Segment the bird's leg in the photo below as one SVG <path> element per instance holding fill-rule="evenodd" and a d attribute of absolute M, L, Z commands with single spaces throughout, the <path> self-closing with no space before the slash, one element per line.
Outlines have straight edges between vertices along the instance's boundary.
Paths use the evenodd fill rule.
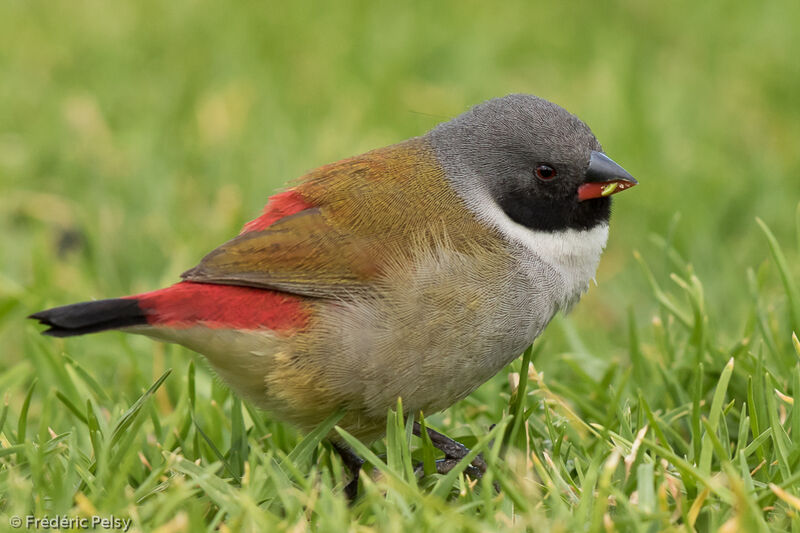
<path fill-rule="evenodd" d="M 437 472 L 441 474 L 445 474 L 451 470 L 468 454 L 470 450 L 460 443 L 430 428 L 426 428 L 428 434 L 433 445 L 445 454 L 445 458 L 436 462 Z M 475 479 L 482 477 L 488 467 L 480 454 L 479 454 L 465 470 L 466 474 Z M 421 437 L 421 427 L 418 422 L 414 422 L 413 431 L 414 435 Z"/>
<path fill-rule="evenodd" d="M 358 484 L 360 471 L 363 464 L 364 460 L 360 457 L 348 447 L 334 443 L 331 444 L 341 458 L 346 468 L 350 471 L 352 478 L 350 482 L 345 487 L 344 491 L 346 496 L 351 503 L 355 501 L 358 491 Z"/>

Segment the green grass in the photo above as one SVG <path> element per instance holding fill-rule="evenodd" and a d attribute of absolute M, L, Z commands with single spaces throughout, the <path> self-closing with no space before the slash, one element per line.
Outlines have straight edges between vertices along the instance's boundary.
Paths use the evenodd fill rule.
<path fill-rule="evenodd" d="M 339 530 L 800 531 L 800 363 L 798 270 L 800 255 L 800 110 L 799 3 L 721 2 L 530 4 L 340 2 L 326 7 L 289 3 L 240 6 L 193 1 L 116 3 L 60 0 L 9 1 L 0 6 L 0 394 L 0 531 L 12 515 L 111 515 L 130 518 L 140 531 Z M 48 306 L 144 291 L 171 283 L 207 251 L 236 233 L 277 187 L 312 167 L 418 134 L 483 99 L 516 91 L 537 93 L 564 106 L 590 124 L 608 153 L 639 179 L 642 185 L 616 198 L 611 237 L 594 286 L 570 316 L 557 318 L 529 353 L 466 399 L 444 413 L 426 413 L 426 423 L 484 453 L 490 469 L 482 482 L 430 473 L 431 446 L 409 435 L 409 422 L 389 412 L 386 438 L 361 451 L 369 463 L 358 502 L 350 509 L 341 492 L 346 480 L 341 462 L 321 440 L 337 418 L 306 437 L 235 398 L 210 374 L 201 358 L 181 348 L 114 333 L 62 341 L 41 337 L 25 315 Z M 428 474 L 416 480 L 411 465 L 426 462 Z"/>

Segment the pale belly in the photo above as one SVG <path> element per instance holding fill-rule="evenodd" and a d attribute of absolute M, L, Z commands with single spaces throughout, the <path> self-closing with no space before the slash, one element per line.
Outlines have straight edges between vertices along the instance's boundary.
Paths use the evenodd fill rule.
<path fill-rule="evenodd" d="M 281 418 L 307 429 L 319 423 L 340 407 L 347 412 L 340 425 L 365 441 L 380 436 L 384 429 L 386 412 L 402 397 L 405 413 L 436 413 L 468 395 L 512 361 L 541 333 L 564 300 L 564 280 L 556 270 L 540 262 L 520 265 L 508 256 L 488 260 L 439 250 L 415 264 L 391 274 L 375 294 L 344 301 L 318 301 L 315 318 L 307 331 L 292 336 L 277 336 L 266 331 L 209 330 L 201 328 L 179 331 L 141 331 L 166 341 L 177 342 L 206 355 L 212 366 L 235 391 Z"/>
<path fill-rule="evenodd" d="M 541 263 L 534 268 L 515 268 L 510 257 L 499 258 L 492 264 L 474 257 L 455 254 L 430 258 L 428 262 L 391 276 L 393 282 L 385 285 L 377 295 L 328 304 L 321 312 L 319 332 L 324 350 L 303 354 L 324 370 L 321 380 L 358 419 L 358 424 L 384 426 L 387 409 L 396 407 L 399 396 L 407 413 L 433 413 L 446 408 L 469 394 L 493 376 L 515 358 L 539 335 L 558 309 L 563 283 L 558 273 Z"/>

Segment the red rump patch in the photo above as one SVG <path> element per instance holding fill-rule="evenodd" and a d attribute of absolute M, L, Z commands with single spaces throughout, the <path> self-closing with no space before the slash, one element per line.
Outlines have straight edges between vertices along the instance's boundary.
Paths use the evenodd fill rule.
<path fill-rule="evenodd" d="M 183 329 L 199 325 L 214 329 L 266 329 L 278 332 L 285 332 L 303 328 L 308 322 L 310 311 L 301 297 L 276 291 L 237 286 L 187 282 L 181 282 L 164 289 L 129 297 L 136 300 L 150 325 Z"/>
<path fill-rule="evenodd" d="M 245 224 L 240 234 L 255 231 L 264 230 L 275 222 L 282 218 L 299 212 L 314 206 L 306 201 L 299 193 L 294 190 L 289 190 L 284 192 L 274 195 L 269 198 L 261 216 Z"/>

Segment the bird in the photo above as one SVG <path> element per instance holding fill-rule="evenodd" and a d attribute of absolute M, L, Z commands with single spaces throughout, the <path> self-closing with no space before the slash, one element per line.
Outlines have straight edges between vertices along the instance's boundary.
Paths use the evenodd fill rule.
<path fill-rule="evenodd" d="M 313 169 L 287 188 L 270 197 L 260 216 L 245 224 L 239 234 L 207 254 L 174 285 L 143 294 L 65 305 L 29 315 L 48 327 L 43 334 L 61 338 L 111 330 L 145 335 L 160 341 L 180 344 L 205 356 L 213 369 L 235 392 L 271 414 L 307 432 L 341 409 L 340 426 L 365 443 L 383 435 L 387 410 L 396 407 L 401 397 L 405 416 L 440 412 L 462 399 L 504 368 L 538 337 L 557 313 L 570 311 L 593 280 L 608 237 L 612 195 L 633 187 L 638 181 L 605 153 L 588 125 L 562 107 L 532 94 L 513 94 L 485 101 L 417 137 Z M 357 493 L 361 459 L 336 435 L 329 438 L 353 476 L 345 491 L 352 499 Z M 442 463 L 451 467 L 469 452 L 462 444 L 428 428 L 434 444 L 446 454 Z M 479 475 L 486 466 L 477 458 L 469 470 Z"/>

